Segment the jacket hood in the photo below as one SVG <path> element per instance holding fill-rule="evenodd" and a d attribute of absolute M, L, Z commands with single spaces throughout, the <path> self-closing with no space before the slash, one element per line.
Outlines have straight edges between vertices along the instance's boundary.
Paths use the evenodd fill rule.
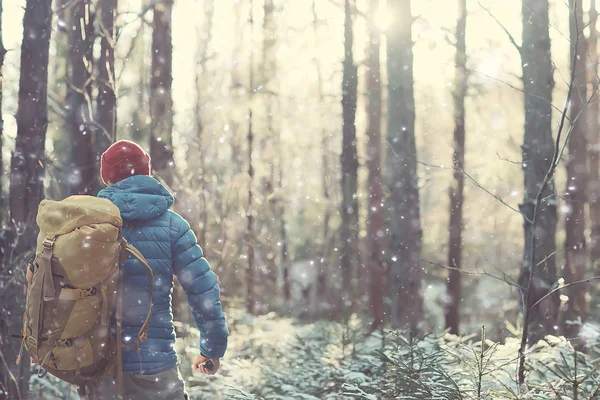
<path fill-rule="evenodd" d="M 155 179 L 146 175 L 135 175 L 120 181 L 102 190 L 98 193 L 98 197 L 110 200 L 113 204 L 119 208 L 122 218 L 126 220 L 150 220 L 158 217 L 165 213 L 174 203 L 174 199 L 170 192 L 159 182 Z"/>

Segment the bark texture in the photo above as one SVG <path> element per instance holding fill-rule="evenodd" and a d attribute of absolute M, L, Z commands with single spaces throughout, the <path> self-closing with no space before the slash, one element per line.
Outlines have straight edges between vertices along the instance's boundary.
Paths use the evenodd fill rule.
<path fill-rule="evenodd" d="M 371 0 L 369 14 L 369 36 L 367 82 L 368 99 L 367 112 L 367 132 L 368 140 L 367 157 L 368 179 L 368 230 L 367 234 L 368 242 L 368 267 L 370 279 L 370 302 L 372 318 L 371 330 L 382 328 L 384 321 L 383 297 L 385 281 L 385 262 L 384 258 L 385 248 L 385 221 L 383 205 L 383 200 L 381 164 L 381 134 L 382 98 L 380 57 L 381 33 L 376 22 L 376 14 L 379 7 L 379 0 Z"/>
<path fill-rule="evenodd" d="M 154 10 L 152 40 L 152 46 L 150 90 L 151 141 L 150 152 L 154 171 L 171 187 L 176 177 L 172 143 L 173 120 L 172 81 L 172 14 L 173 0 L 168 0 L 156 3 Z"/>
<path fill-rule="evenodd" d="M 92 144 L 92 137 L 94 133 L 94 127 L 92 123 L 92 69 L 94 36 L 93 19 L 90 7 L 90 0 L 84 0 L 74 3 L 70 10 L 69 58 L 70 62 L 69 87 L 67 98 L 68 109 L 67 116 L 67 123 L 71 147 L 71 169 L 68 178 L 71 194 L 90 194 L 94 185 L 95 171 Z"/>
<path fill-rule="evenodd" d="M 358 238 L 358 211 L 357 184 L 358 161 L 356 143 L 356 127 L 357 89 L 357 69 L 353 57 L 353 23 L 352 6 L 349 0 L 345 0 L 344 5 L 345 14 L 344 31 L 344 54 L 342 88 L 342 110 L 343 116 L 341 165 L 342 175 L 341 181 L 342 199 L 341 213 L 342 221 L 340 232 L 341 248 L 342 252 L 341 259 L 341 272 L 343 284 L 342 296 L 345 308 L 352 305 L 357 267 L 359 263 Z"/>
<path fill-rule="evenodd" d="M 571 58 L 571 70 L 575 72 L 573 86 L 573 93 L 570 106 L 570 117 L 572 124 L 572 130 L 568 145 L 567 176 L 567 186 L 565 195 L 568 209 L 566 220 L 565 261 L 563 275 L 565 281 L 570 282 L 580 281 L 585 277 L 587 262 L 585 231 L 586 173 L 587 146 L 585 118 L 583 114 L 587 99 L 586 58 L 586 41 L 582 32 L 584 27 L 582 0 L 570 0 L 570 24 Z M 586 284 L 571 286 L 564 292 L 569 298 L 564 307 L 561 319 L 562 332 L 568 339 L 577 336 L 579 331 L 579 326 L 568 322 L 570 321 L 585 320 L 587 315 Z"/>
<path fill-rule="evenodd" d="M 253 114 L 252 103 L 254 88 L 254 52 L 250 49 L 249 78 L 249 86 L 248 90 L 249 96 L 248 124 L 247 141 L 248 163 L 248 190 L 247 219 L 246 240 L 248 264 L 246 274 L 246 311 L 251 314 L 255 312 L 256 301 L 255 294 L 255 259 L 254 244 L 255 240 L 254 229 L 254 208 L 253 187 L 254 177 L 253 154 L 254 139 L 253 124 Z M 250 34 L 250 40 L 253 36 L 254 21 L 253 18 L 253 1 L 250 0 L 249 14 Z"/>
<path fill-rule="evenodd" d="M 552 93 L 554 85 L 550 50 L 548 1 L 526 0 L 522 7 L 523 41 L 521 51 L 525 108 L 525 121 L 522 151 L 522 167 L 524 179 L 524 198 L 520 208 L 524 218 L 524 253 L 519 280 L 521 286 L 530 288 L 527 309 L 550 291 L 556 279 L 556 246 L 555 241 L 557 216 L 555 179 L 551 178 L 541 197 L 542 201 L 537 207 L 537 217 L 535 231 L 532 222 L 539 192 L 551 166 L 555 149 L 555 144 L 552 134 Z M 554 330 L 558 309 L 557 296 L 552 296 L 528 312 L 530 324 L 528 338 L 533 343 Z M 533 279 L 529 284 L 530 273 Z"/>
<path fill-rule="evenodd" d="M 460 315 L 460 306 L 462 299 L 462 276 L 460 270 L 462 266 L 462 243 L 463 221 L 465 149 L 465 99 L 467 91 L 467 80 L 468 76 L 466 63 L 467 59 L 466 52 L 466 25 L 467 19 L 466 0 L 458 0 L 458 16 L 456 30 L 456 46 L 455 61 L 456 67 L 453 97 L 454 105 L 454 120 L 455 126 L 453 136 L 453 179 L 450 189 L 449 251 L 448 256 L 448 266 L 452 268 L 449 272 L 447 286 L 447 302 L 445 317 L 445 324 L 452 334 L 459 335 Z"/>
<path fill-rule="evenodd" d="M 321 133 L 321 173 L 322 179 L 321 183 L 324 208 L 323 213 L 322 230 L 320 248 L 320 263 L 316 287 L 316 293 L 318 304 L 325 305 L 328 309 L 331 306 L 327 300 L 328 278 L 330 272 L 328 267 L 330 262 L 332 245 L 331 240 L 330 226 L 331 214 L 331 191 L 332 175 L 330 163 L 330 133 L 327 129 L 323 129 Z M 313 60 L 316 69 L 318 97 L 321 108 L 325 108 L 325 96 L 323 86 L 323 77 L 320 61 L 316 53 Z M 317 50 L 320 44 L 319 23 L 316 0 L 312 0 L 312 24 L 314 39 L 314 45 Z"/>
<path fill-rule="evenodd" d="M 118 0 L 101 0 L 99 4 L 100 10 L 99 26 L 101 42 L 100 56 L 98 62 L 98 78 L 97 111 L 97 122 L 99 125 L 95 131 L 95 139 L 94 146 L 96 175 L 94 192 L 100 189 L 101 185 L 100 172 L 100 161 L 102 153 L 116 140 L 117 107 L 115 69 L 114 65 L 115 57 L 116 33 L 116 27 L 115 22 L 118 4 Z"/>
<path fill-rule="evenodd" d="M 4 79 L 3 75 L 4 61 L 6 50 L 4 46 L 2 28 L 3 30 L 2 19 L 2 11 L 3 9 L 2 0 L 0 0 L 0 229 L 3 229 L 4 215 L 4 195 L 3 188 L 4 176 L 3 159 L 2 155 L 3 149 L 3 135 L 4 131 L 2 110 L 4 86 Z M 2 261 L 2 246 L 0 242 L 0 264 Z"/>
<path fill-rule="evenodd" d="M 596 93 L 594 101 L 588 105 L 588 136 L 589 140 L 588 147 L 589 162 L 588 187 L 589 216 L 591 233 L 590 235 L 589 250 L 591 261 L 596 267 L 595 274 L 600 273 L 600 265 L 596 264 L 600 261 L 600 133 L 600 102 Z M 600 60 L 597 49 L 598 43 L 597 17 L 598 13 L 596 6 L 596 0 L 590 0 L 589 19 L 589 26 L 590 32 L 587 52 L 589 59 L 588 65 L 593 66 L 588 69 L 588 87 L 594 88 L 598 87 L 599 82 L 598 77 L 598 64 Z"/>
<path fill-rule="evenodd" d="M 10 271 L 22 265 L 23 260 L 34 246 L 37 234 L 35 220 L 39 203 L 44 195 L 44 149 L 48 120 L 47 94 L 49 47 L 52 15 L 51 0 L 27 0 L 25 5 L 23 39 L 21 46 L 21 63 L 17 117 L 17 138 L 11 160 L 11 168 L 9 206 L 11 226 L 10 237 L 10 253 L 4 259 L 0 269 L 1 275 L 9 274 L 14 277 L 0 292 L 0 354 L 3 359 L 0 363 L 0 380 L 8 392 L 8 398 L 28 398 L 29 360 L 26 356 L 19 366 L 15 365 L 20 343 L 9 336 L 13 334 L 20 334 L 24 304 L 23 288 L 24 278 L 21 267 L 16 271 Z M 10 374 L 6 369 L 6 364 L 11 369 Z"/>
<path fill-rule="evenodd" d="M 423 330 L 422 270 L 420 264 L 422 233 L 420 219 L 420 213 L 415 132 L 415 111 L 413 69 L 412 13 L 410 0 L 389 0 L 388 6 L 394 22 L 388 30 L 387 38 L 388 70 L 388 129 L 386 185 L 389 195 L 386 204 L 388 211 L 387 219 L 390 238 L 390 290 L 392 305 L 392 324 L 398 328 L 407 328 L 416 333 Z"/>

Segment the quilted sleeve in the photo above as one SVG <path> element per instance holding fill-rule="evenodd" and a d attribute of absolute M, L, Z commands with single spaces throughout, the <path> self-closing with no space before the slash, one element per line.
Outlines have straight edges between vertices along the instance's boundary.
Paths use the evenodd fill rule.
<path fill-rule="evenodd" d="M 225 319 L 220 300 L 220 291 L 216 274 L 212 271 L 208 262 L 204 257 L 202 249 L 198 244 L 196 238 L 187 221 L 172 211 L 171 231 L 173 270 L 186 293 L 197 327 L 201 333 L 200 346 L 201 353 L 210 358 L 222 358 L 227 348 L 228 334 Z"/>

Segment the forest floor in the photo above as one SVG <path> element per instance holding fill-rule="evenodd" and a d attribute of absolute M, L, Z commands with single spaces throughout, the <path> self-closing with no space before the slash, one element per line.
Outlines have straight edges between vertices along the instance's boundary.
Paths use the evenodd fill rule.
<path fill-rule="evenodd" d="M 515 382 L 519 337 L 508 337 L 503 344 L 481 339 L 481 333 L 463 337 L 444 334 L 426 336 L 420 340 L 407 338 L 390 331 L 382 331 L 367 335 L 365 327 L 357 318 L 343 323 L 325 322 L 305 323 L 271 314 L 260 316 L 250 316 L 241 311 L 230 310 L 228 314 L 231 335 L 227 354 L 217 375 L 210 377 L 192 374 L 191 363 L 198 353 L 199 332 L 189 326 L 182 334 L 176 345 L 181 361 L 180 369 L 192 400 L 217 399 L 247 400 L 268 399 L 334 400 L 349 399 L 375 400 L 380 399 L 433 400 L 510 399 L 514 400 L 583 399 L 600 399 L 600 363 L 597 359 L 600 330 L 595 326 L 587 326 L 591 351 L 587 355 L 574 350 L 564 338 L 550 336 L 529 349 L 527 384 L 519 385 Z M 32 399 L 56 399 L 73 400 L 79 398 L 72 388 L 49 377 L 41 379 L 34 376 L 31 382 Z"/>

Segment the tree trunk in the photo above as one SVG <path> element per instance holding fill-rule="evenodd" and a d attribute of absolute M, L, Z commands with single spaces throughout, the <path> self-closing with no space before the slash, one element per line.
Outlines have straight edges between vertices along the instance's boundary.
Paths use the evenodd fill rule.
<path fill-rule="evenodd" d="M 173 185 L 176 174 L 172 146 L 173 112 L 172 108 L 173 104 L 171 95 L 172 85 L 172 40 L 171 29 L 173 0 L 168 0 L 157 3 L 154 7 L 152 42 L 152 55 L 150 89 L 151 141 L 150 153 L 154 170 L 169 186 Z"/>
<path fill-rule="evenodd" d="M 446 328 L 453 334 L 459 335 L 460 313 L 460 304 L 462 300 L 462 276 L 459 270 L 462 268 L 462 242 L 463 220 L 464 184 L 465 145 L 465 100 L 467 89 L 466 42 L 466 25 L 467 19 L 466 0 L 458 0 L 459 11 L 456 30 L 456 48 L 455 61 L 456 65 L 455 78 L 455 86 L 453 95 L 454 105 L 454 120 L 455 124 L 454 133 L 453 172 L 453 182 L 450 188 L 450 209 L 448 266 L 452 268 L 449 272 L 447 286 L 447 297 L 448 301 L 446 306 L 445 323 Z"/>
<path fill-rule="evenodd" d="M 93 54 L 94 29 L 89 0 L 82 0 L 73 4 L 70 11 L 70 30 L 69 43 L 70 69 L 69 90 L 67 96 L 68 111 L 67 122 L 71 144 L 71 172 L 68 178 L 70 184 L 71 194 L 91 194 L 95 173 L 92 148 L 92 137 L 94 129 L 91 123 L 92 109 L 92 91 L 91 78 Z"/>
<path fill-rule="evenodd" d="M 590 143 L 588 144 L 589 154 L 589 170 L 588 195 L 591 231 L 590 239 L 589 243 L 591 260 L 596 269 L 594 273 L 598 275 L 600 268 L 598 264 L 600 260 L 600 134 L 600 124 L 599 119 L 600 115 L 600 102 L 596 94 L 594 101 L 588 105 L 589 118 L 587 118 L 589 125 L 588 130 Z M 589 87 L 593 88 L 597 87 L 599 83 L 597 73 L 600 60 L 597 49 L 598 41 L 597 19 L 598 13 L 596 6 L 596 0 L 590 0 L 589 18 L 590 22 L 589 26 L 590 32 L 588 46 L 589 65 L 593 66 L 588 70 L 588 77 Z"/>
<path fill-rule="evenodd" d="M 392 311 L 392 324 L 398 328 L 408 328 L 415 332 L 422 331 L 423 311 L 423 300 L 421 292 L 421 272 L 420 261 L 422 236 L 420 216 L 415 129 L 415 106 L 413 88 L 412 17 L 410 0 L 392 0 L 387 3 L 394 21 L 388 30 L 387 40 L 388 68 L 389 83 L 388 88 L 388 147 L 386 180 L 389 194 L 388 205 L 388 227 L 390 234 L 390 260 Z"/>
<path fill-rule="evenodd" d="M 27 0 L 23 22 L 24 32 L 21 47 L 21 63 L 17 117 L 17 138 L 11 161 L 10 194 L 9 199 L 10 215 L 13 231 L 16 235 L 16 243 L 12 249 L 13 257 L 24 254 L 34 247 L 37 234 L 35 220 L 39 203 L 43 197 L 44 179 L 44 147 L 48 122 L 47 95 L 49 47 L 52 15 L 51 0 Z M 8 390 L 8 398 L 27 398 L 29 378 L 29 360 L 26 356 L 19 367 L 14 364 L 19 350 L 19 342 L 8 338 L 13 334 L 19 334 L 22 324 L 21 316 L 24 310 L 24 299 L 21 283 L 2 289 L 2 309 L 0 315 L 0 350 L 4 361 L 0 363 L 0 380 Z M 4 365 L 9 365 L 18 385 L 11 382 Z M 6 262 L 2 264 L 2 276 L 5 268 L 10 268 Z"/>
<path fill-rule="evenodd" d="M 24 34 L 21 49 L 21 63 L 19 96 L 17 116 L 17 138 L 11 162 L 10 195 L 10 217 L 16 229 L 18 240 L 15 255 L 21 254 L 35 246 L 37 231 L 35 220 L 38 206 L 44 194 L 44 156 L 45 140 L 48 123 L 47 96 L 48 66 L 51 14 L 51 0 L 27 0 L 24 18 Z"/>
<path fill-rule="evenodd" d="M 202 101 L 203 91 L 203 82 L 206 78 L 202 75 L 206 70 L 206 62 L 208 58 L 208 49 L 212 39 L 212 32 L 214 12 L 214 4 L 213 0 L 204 0 L 204 24 L 202 28 L 198 30 L 197 39 L 200 44 L 198 48 L 195 85 L 196 85 L 196 101 L 194 114 L 195 120 L 197 150 L 199 154 L 203 154 L 204 146 L 203 147 L 204 133 L 203 110 L 204 106 Z M 192 188 L 196 188 L 200 185 L 198 189 L 201 194 L 202 204 L 199 205 L 200 221 L 201 226 L 199 239 L 201 243 L 206 243 L 206 235 L 208 227 L 208 208 L 207 187 L 209 184 L 206 174 L 205 157 L 197 157 L 196 163 L 188 159 L 188 163 L 192 162 L 194 172 L 191 181 Z"/>
<path fill-rule="evenodd" d="M 342 93 L 343 125 L 343 133 L 341 163 L 342 172 L 341 185 L 343 195 L 341 212 L 342 220 L 340 233 L 342 254 L 341 263 L 343 286 L 342 294 L 345 307 L 351 307 L 353 303 L 354 281 L 358 263 L 358 213 L 357 180 L 358 163 L 356 143 L 356 128 L 355 124 L 357 103 L 357 69 L 353 59 L 353 24 L 350 0 L 345 0 L 344 47 L 345 58 L 343 64 Z"/>
<path fill-rule="evenodd" d="M 568 283 L 581 280 L 585 278 L 587 256 L 586 251 L 585 232 L 586 170 L 586 142 L 585 119 L 583 113 L 586 101 L 586 49 L 585 38 L 582 32 L 584 27 L 582 4 L 582 0 L 570 0 L 570 24 L 571 60 L 576 59 L 576 63 L 572 62 L 571 69 L 575 71 L 574 90 L 570 106 L 570 117 L 573 125 L 571 135 L 568 144 L 567 178 L 566 201 L 569 209 L 566 220 L 565 261 L 563 276 Z M 568 338 L 576 337 L 579 331 L 579 326 L 567 322 L 580 319 L 584 322 L 587 312 L 587 306 L 585 297 L 587 292 L 587 284 L 571 286 L 565 292 L 569 299 L 565 305 L 562 332 Z"/>
<path fill-rule="evenodd" d="M 69 21 L 71 0 L 55 0 L 56 18 L 57 22 L 52 41 L 56 48 L 50 61 L 52 65 L 49 72 L 49 93 L 53 93 L 56 99 L 67 99 L 69 87 L 69 43 L 71 32 Z M 72 145 L 68 129 L 68 122 L 61 112 L 60 117 L 53 120 L 54 129 L 50 131 L 49 135 L 53 145 L 53 154 L 61 157 L 54 157 L 51 165 L 46 172 L 51 178 L 51 184 L 46 193 L 50 198 L 61 199 L 70 195 L 71 191 L 70 175 L 72 171 L 71 149 Z M 63 100 L 59 104 L 60 109 L 65 109 Z"/>
<path fill-rule="evenodd" d="M 149 44 L 146 37 L 146 33 L 149 28 L 146 23 L 142 23 L 139 29 L 136 37 L 135 48 L 132 54 L 131 61 L 136 63 L 136 67 L 139 71 L 138 81 L 136 83 L 137 94 L 136 99 L 137 112 L 133 113 L 129 133 L 132 139 L 144 148 L 149 148 L 151 126 L 149 105 L 149 83 L 151 79 L 151 67 L 147 61 L 147 48 Z M 145 13 L 154 0 L 141 0 L 140 8 L 140 12 Z"/>
<path fill-rule="evenodd" d="M 249 86 L 248 91 L 249 95 L 248 126 L 247 142 L 248 150 L 248 190 L 247 223 L 246 240 L 248 261 L 246 279 L 246 311 L 252 315 L 255 311 L 256 301 L 255 294 L 255 290 L 254 246 L 255 242 L 254 237 L 254 217 L 253 194 L 254 169 L 253 166 L 253 142 L 254 138 L 253 129 L 253 119 L 252 102 L 254 90 L 254 53 L 252 49 L 250 51 L 249 74 Z M 254 24 L 253 19 L 253 0 L 250 0 L 249 13 L 250 35 L 250 41 L 252 41 Z"/>
<path fill-rule="evenodd" d="M 98 63 L 98 84 L 97 107 L 97 121 L 100 126 L 95 129 L 95 141 L 94 145 L 95 161 L 95 192 L 100 189 L 100 163 L 102 154 L 116 139 L 117 106 L 116 91 L 116 84 L 114 63 L 115 59 L 116 31 L 115 21 L 117 12 L 118 0 L 101 0 L 100 5 L 100 23 L 101 51 Z"/>
<path fill-rule="evenodd" d="M 372 317 L 371 329 L 377 329 L 382 328 L 384 321 L 383 297 L 385 281 L 384 256 L 385 250 L 384 237 L 385 227 L 382 190 L 381 157 L 381 137 L 382 97 L 380 65 L 380 45 L 381 33 L 375 19 L 379 4 L 379 0 L 371 0 L 369 14 L 369 34 L 368 57 L 367 86 L 368 95 L 367 116 L 368 120 L 367 125 L 368 146 L 367 153 L 368 183 L 368 230 L 367 234 L 368 244 L 368 256 L 370 276 L 370 301 Z"/>
<path fill-rule="evenodd" d="M 283 170 L 281 166 L 284 156 L 280 149 L 280 143 L 281 138 L 280 131 L 276 125 L 278 121 L 276 108 L 278 99 L 277 62 L 277 28 L 275 18 L 275 6 L 273 0 L 264 0 L 263 9 L 264 13 L 263 24 L 263 58 L 261 68 L 261 81 L 265 98 L 265 115 L 267 120 L 266 129 L 262 137 L 263 159 L 270 159 L 270 176 L 264 178 L 263 195 L 267 200 L 270 218 L 263 219 L 263 223 L 266 227 L 267 233 L 263 237 L 267 254 L 267 262 L 266 290 L 273 293 L 279 291 L 279 277 L 280 273 L 279 266 L 283 265 L 282 254 L 278 253 L 277 242 L 281 243 L 281 229 L 276 229 L 282 225 L 284 204 L 278 185 L 282 183 L 281 177 Z"/>
<path fill-rule="evenodd" d="M 2 22 L 2 0 L 0 0 L 0 230 L 4 227 L 3 225 L 5 214 L 3 185 L 4 179 L 3 156 L 2 158 L 3 148 L 3 134 L 4 130 L 2 109 L 3 99 L 4 80 L 3 75 L 4 61 L 6 50 L 3 43 Z M 1 265 L 3 247 L 0 242 L 0 263 Z"/>
<path fill-rule="evenodd" d="M 525 121 L 522 151 L 522 166 L 524 178 L 524 199 L 520 209 L 524 216 L 524 253 L 519 280 L 521 286 L 528 287 L 530 273 L 533 266 L 531 288 L 527 308 L 534 304 L 549 291 L 556 280 L 556 246 L 555 242 L 557 214 L 554 179 L 552 177 L 541 197 L 542 201 L 538 206 L 536 228 L 534 233 L 532 224 L 537 197 L 547 173 L 551 167 L 555 146 L 552 134 L 552 93 L 554 85 L 550 50 L 548 0 L 525 0 L 522 7 L 523 37 L 521 51 L 523 70 L 523 82 L 525 109 Z M 545 335 L 554 331 L 558 307 L 558 296 L 551 296 L 535 308 L 528 311 L 530 324 L 529 333 L 525 339 L 534 344 Z"/>
<path fill-rule="evenodd" d="M 316 294 L 319 304 L 323 304 L 327 305 L 328 273 L 328 267 L 330 263 L 331 249 L 330 241 L 331 199 L 330 187 L 332 180 L 330 168 L 329 155 L 330 140 L 329 136 L 330 132 L 326 129 L 322 129 L 321 136 L 321 170 L 322 182 L 321 180 L 324 209 L 322 226 L 321 247 L 320 254 L 321 258 L 316 287 Z M 320 60 L 317 53 L 315 53 L 314 61 L 317 75 L 317 84 L 319 103 L 320 107 L 325 107 L 325 97 L 323 87 L 323 80 Z M 315 43 L 314 42 L 315 49 L 319 49 L 320 39 L 318 29 L 319 23 L 316 6 L 316 0 L 312 0 L 312 24 Z M 323 119 L 323 114 L 318 116 Z"/>

